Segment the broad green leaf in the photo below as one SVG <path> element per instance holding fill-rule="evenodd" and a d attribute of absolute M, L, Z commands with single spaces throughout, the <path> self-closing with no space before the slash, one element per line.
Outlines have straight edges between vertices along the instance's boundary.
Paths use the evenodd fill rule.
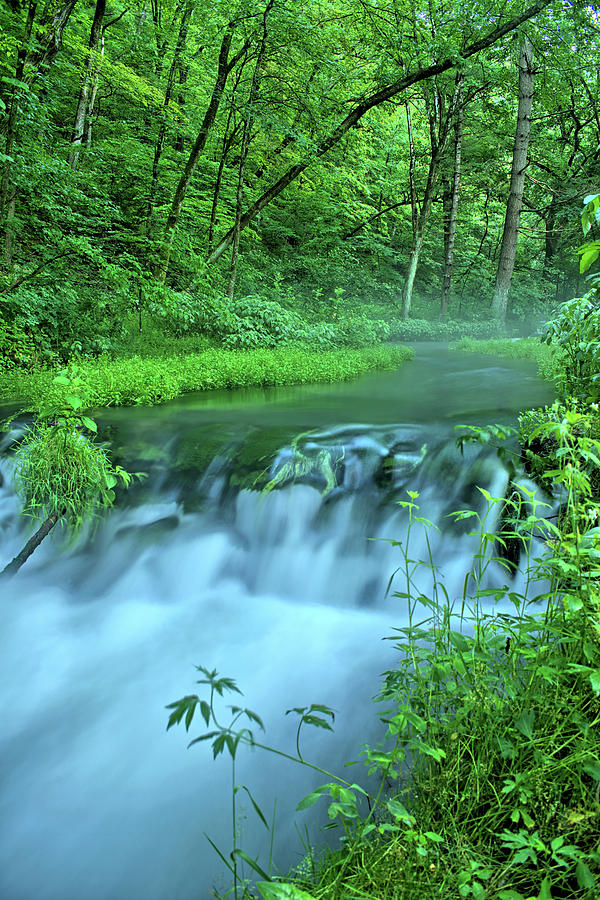
<path fill-rule="evenodd" d="M 329 786 L 325 785 L 304 797 L 297 805 L 296 810 L 299 811 L 313 807 L 322 795 L 328 791 Z"/>
<path fill-rule="evenodd" d="M 589 674 L 589 678 L 592 688 L 596 694 L 600 694 L 600 669 L 596 669 Z"/>
<path fill-rule="evenodd" d="M 546 876 L 543 881 L 541 885 L 537 900 L 552 900 L 551 885 L 550 877 Z"/>
<path fill-rule="evenodd" d="M 84 402 L 78 396 L 74 395 L 65 395 L 65 402 L 74 410 L 81 408 Z"/>
<path fill-rule="evenodd" d="M 576 869 L 576 875 L 579 887 L 585 890 L 593 889 L 595 886 L 595 879 L 593 874 L 588 866 L 581 860 L 577 862 Z"/>
<path fill-rule="evenodd" d="M 82 416 L 81 420 L 84 427 L 93 432 L 97 434 L 97 426 L 96 422 L 92 419 L 86 416 Z"/>

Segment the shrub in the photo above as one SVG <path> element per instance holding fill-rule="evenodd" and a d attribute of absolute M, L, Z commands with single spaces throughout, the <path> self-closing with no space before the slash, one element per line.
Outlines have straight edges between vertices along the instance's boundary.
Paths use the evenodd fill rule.
<path fill-rule="evenodd" d="M 562 396 L 571 395 L 583 399 L 597 400 L 600 395 L 600 291 L 594 289 L 582 297 L 569 300 L 562 304 L 556 316 L 547 323 L 543 331 L 543 338 L 547 344 L 558 348 L 560 355 L 559 367 L 553 377 Z"/>

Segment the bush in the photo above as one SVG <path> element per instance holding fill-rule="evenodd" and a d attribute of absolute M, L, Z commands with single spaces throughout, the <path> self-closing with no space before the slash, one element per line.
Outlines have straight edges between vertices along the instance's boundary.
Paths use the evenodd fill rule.
<path fill-rule="evenodd" d="M 545 325 L 542 336 L 547 344 L 559 349 L 560 355 L 559 365 L 554 378 L 561 396 L 571 395 L 581 399 L 597 400 L 600 395 L 600 291 L 594 289 L 582 297 L 569 300 L 562 304 L 556 316 Z"/>

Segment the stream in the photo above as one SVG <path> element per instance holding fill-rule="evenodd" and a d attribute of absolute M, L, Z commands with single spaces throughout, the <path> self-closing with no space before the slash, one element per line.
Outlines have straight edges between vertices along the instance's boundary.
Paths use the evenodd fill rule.
<path fill-rule="evenodd" d="M 168 703 L 198 690 L 196 664 L 234 678 L 244 695 L 224 699 L 256 711 L 266 724 L 265 742 L 293 753 L 296 723 L 284 711 L 317 702 L 336 709 L 335 733 L 309 728 L 301 746 L 306 758 L 359 780 L 362 765 L 342 771 L 344 761 L 357 759 L 362 744 L 380 737 L 376 705 L 370 702 L 395 658 L 393 642 L 381 639 L 406 622 L 406 603 L 386 588 L 401 559 L 396 542 L 405 534 L 406 514 L 397 503 L 418 490 L 422 513 L 441 528 L 430 535 L 433 553 L 451 595 L 460 594 L 476 545 L 446 514 L 483 502 L 476 485 L 502 496 L 508 477 L 493 451 L 476 445 L 461 456 L 454 443 L 457 424 L 516 423 L 516 411 L 552 401 L 552 389 L 537 378 L 533 364 L 449 352 L 444 344 L 417 345 L 415 359 L 398 371 L 370 375 L 349 384 L 191 394 L 160 407 L 102 410 L 96 420 L 119 461 L 131 471 L 145 471 L 147 477 L 119 499 L 114 509 L 70 544 L 60 532 L 45 541 L 10 584 L 3 585 L 0 609 L 0 691 L 3 715 L 0 736 L 0 900 L 189 900 L 207 897 L 213 884 L 225 892 L 229 875 L 204 837 L 207 833 L 227 857 L 231 847 L 231 769 L 225 755 L 214 761 L 208 742 L 185 748 L 204 728 L 199 714 L 187 734 L 182 726 L 166 731 Z M 296 803 L 324 778 L 257 750 L 240 750 L 237 776 L 276 825 L 274 860 L 283 872 L 305 855 L 299 836 L 307 823 L 318 840 L 325 809 L 295 814 Z M 0 455 L 0 567 L 21 549 L 33 526 L 21 516 L 12 486 L 10 453 Z M 242 793 L 237 826 L 241 846 L 267 866 L 269 835 Z M 414 554 L 427 552 L 423 533 L 415 535 Z"/>

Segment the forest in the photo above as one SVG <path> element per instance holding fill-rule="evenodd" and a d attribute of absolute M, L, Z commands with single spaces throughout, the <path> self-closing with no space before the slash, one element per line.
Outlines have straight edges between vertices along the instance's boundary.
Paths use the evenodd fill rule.
<path fill-rule="evenodd" d="M 148 0 L 134 5 L 76 2 L 11 2 L 0 9 L 1 42 L 2 175 L 0 194 L 2 241 L 2 353 L 6 362 L 52 365 L 79 356 L 130 353 L 174 336 L 230 348 L 250 348 L 301 341 L 317 349 L 373 343 L 385 337 L 412 338 L 466 333 L 438 323 L 470 321 L 484 335 L 494 321 L 520 334 L 534 331 L 558 302 L 582 292 L 576 256 L 582 200 L 597 192 L 600 130 L 597 16 L 588 4 L 539 3 L 457 4 L 405 2 L 252 2 L 199 4 Z"/>
<path fill-rule="evenodd" d="M 0 897 L 4 900 L 432 900 L 597 900 L 600 880 L 600 12 L 578 0 L 104 0 L 1 0 L 0 19 L 0 695 L 4 719 L 0 748 Z"/>

